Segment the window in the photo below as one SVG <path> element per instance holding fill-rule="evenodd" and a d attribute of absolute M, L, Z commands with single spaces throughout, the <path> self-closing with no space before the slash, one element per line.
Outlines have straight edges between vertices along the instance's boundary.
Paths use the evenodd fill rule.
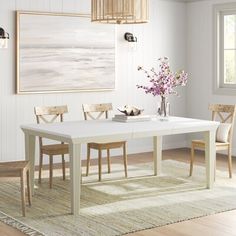
<path fill-rule="evenodd" d="M 215 26 L 214 41 L 215 39 L 214 58 L 215 64 L 214 69 L 215 91 L 218 93 L 227 94 L 231 95 L 236 93 L 236 4 L 225 4 L 221 5 L 214 5 L 214 22 Z"/>

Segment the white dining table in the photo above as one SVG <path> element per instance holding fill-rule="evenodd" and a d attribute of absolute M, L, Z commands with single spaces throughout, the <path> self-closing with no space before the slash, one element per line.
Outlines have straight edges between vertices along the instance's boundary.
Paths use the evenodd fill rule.
<path fill-rule="evenodd" d="M 81 145 L 85 143 L 94 142 L 109 142 L 127 140 L 139 138 L 153 137 L 154 175 L 160 175 L 162 168 L 162 137 L 168 135 L 182 134 L 203 132 L 205 141 L 206 180 L 206 188 L 212 188 L 214 180 L 214 172 L 216 152 L 215 147 L 215 134 L 219 123 L 217 122 L 179 117 L 169 117 L 168 121 L 157 118 L 152 119 L 151 121 L 135 122 L 129 123 L 115 122 L 111 120 L 74 121 L 59 123 L 36 124 L 22 125 L 21 128 L 23 130 L 25 138 L 25 158 L 30 161 L 30 175 L 32 187 L 32 193 L 34 193 L 34 180 L 35 158 L 35 140 L 37 136 L 67 143 L 69 144 L 70 168 L 71 200 L 71 213 L 75 215 L 79 215 L 80 207 L 81 179 Z"/>

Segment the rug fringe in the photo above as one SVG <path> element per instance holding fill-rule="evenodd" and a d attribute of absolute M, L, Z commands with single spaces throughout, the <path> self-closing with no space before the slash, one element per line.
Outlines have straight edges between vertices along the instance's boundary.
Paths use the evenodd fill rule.
<path fill-rule="evenodd" d="M 23 223 L 18 220 L 14 219 L 16 218 L 11 217 L 4 213 L 0 211 L 0 221 L 16 229 L 17 229 L 23 233 L 29 236 L 46 236 L 46 235 L 31 227 Z"/>

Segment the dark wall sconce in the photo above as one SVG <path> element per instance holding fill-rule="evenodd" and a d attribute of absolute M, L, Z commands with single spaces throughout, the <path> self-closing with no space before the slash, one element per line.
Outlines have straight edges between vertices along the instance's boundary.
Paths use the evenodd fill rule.
<path fill-rule="evenodd" d="M 136 43 L 137 41 L 137 37 L 135 37 L 132 33 L 126 32 L 124 35 L 125 40 L 131 43 Z"/>
<path fill-rule="evenodd" d="M 7 48 L 8 46 L 9 35 L 4 29 L 0 27 L 0 48 Z"/>

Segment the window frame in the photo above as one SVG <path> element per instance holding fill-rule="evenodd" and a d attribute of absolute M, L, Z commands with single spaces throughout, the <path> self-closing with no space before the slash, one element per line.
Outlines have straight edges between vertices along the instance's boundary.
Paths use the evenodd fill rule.
<path fill-rule="evenodd" d="M 214 39 L 213 46 L 213 60 L 214 64 L 213 69 L 213 77 L 214 89 L 214 93 L 218 94 L 229 95 L 236 95 L 236 84 L 228 84 L 224 83 L 224 29 L 224 16 L 233 14 L 236 15 L 236 3 L 227 3 L 225 4 L 221 4 L 213 5 L 213 41 Z"/>

